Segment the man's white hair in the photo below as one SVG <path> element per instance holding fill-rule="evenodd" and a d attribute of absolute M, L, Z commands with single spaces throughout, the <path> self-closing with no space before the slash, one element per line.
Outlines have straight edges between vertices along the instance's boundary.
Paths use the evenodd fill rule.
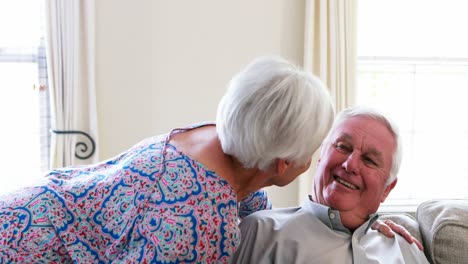
<path fill-rule="evenodd" d="M 307 163 L 328 132 L 332 124 L 334 116 L 334 108 L 326 87 L 321 81 L 310 73 L 300 69 L 282 58 L 274 56 L 269 56 L 256 59 L 234 77 L 229 84 L 227 92 L 219 103 L 216 121 L 217 132 L 224 152 L 235 157 L 247 168 L 258 168 L 265 171 L 277 158 L 285 159 L 302 165 Z"/>

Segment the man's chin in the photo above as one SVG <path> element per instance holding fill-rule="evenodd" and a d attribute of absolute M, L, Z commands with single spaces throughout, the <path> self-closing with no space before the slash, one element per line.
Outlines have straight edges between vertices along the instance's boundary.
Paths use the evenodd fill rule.
<path fill-rule="evenodd" d="M 356 202 L 353 201 L 354 199 L 348 195 L 331 195 L 327 197 L 325 197 L 325 201 L 327 202 L 327 206 L 328 206 L 332 209 L 342 211 L 347 211 L 351 210 L 356 207 Z"/>

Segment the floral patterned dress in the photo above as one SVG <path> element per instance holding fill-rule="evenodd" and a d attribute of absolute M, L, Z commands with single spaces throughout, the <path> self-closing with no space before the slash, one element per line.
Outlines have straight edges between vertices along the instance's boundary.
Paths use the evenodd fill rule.
<path fill-rule="evenodd" d="M 34 185 L 0 197 L 0 263 L 186 263 L 227 263 L 240 241 L 238 219 L 254 211 L 272 208 L 263 190 L 252 194 L 241 202 L 239 211 L 235 191 L 227 182 L 214 172 L 180 152 L 168 142 L 172 134 L 208 124 L 200 124 L 187 128 L 174 130 L 171 134 L 153 137 L 143 141 L 113 159 L 94 165 L 54 170 Z"/>

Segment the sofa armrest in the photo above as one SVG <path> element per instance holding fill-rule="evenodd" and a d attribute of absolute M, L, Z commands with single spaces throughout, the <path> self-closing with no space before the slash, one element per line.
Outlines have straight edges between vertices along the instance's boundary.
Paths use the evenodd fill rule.
<path fill-rule="evenodd" d="M 445 264 L 468 263 L 468 200 L 431 200 L 423 203 L 419 206 L 416 213 L 416 217 L 418 221 L 425 248 L 425 253 L 431 263 L 438 264 Z"/>

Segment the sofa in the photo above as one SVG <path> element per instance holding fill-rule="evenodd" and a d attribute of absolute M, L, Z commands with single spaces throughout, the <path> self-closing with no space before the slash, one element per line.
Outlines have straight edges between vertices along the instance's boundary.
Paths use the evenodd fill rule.
<path fill-rule="evenodd" d="M 436 264 L 455 264 L 459 263 L 468 264 L 468 200 L 445 200 L 439 199 L 427 201 L 419 205 L 415 214 L 400 213 L 382 214 L 381 218 L 386 219 L 390 219 L 398 224 L 402 225 L 415 237 L 421 241 L 424 247 L 425 253 L 429 262 Z"/>

